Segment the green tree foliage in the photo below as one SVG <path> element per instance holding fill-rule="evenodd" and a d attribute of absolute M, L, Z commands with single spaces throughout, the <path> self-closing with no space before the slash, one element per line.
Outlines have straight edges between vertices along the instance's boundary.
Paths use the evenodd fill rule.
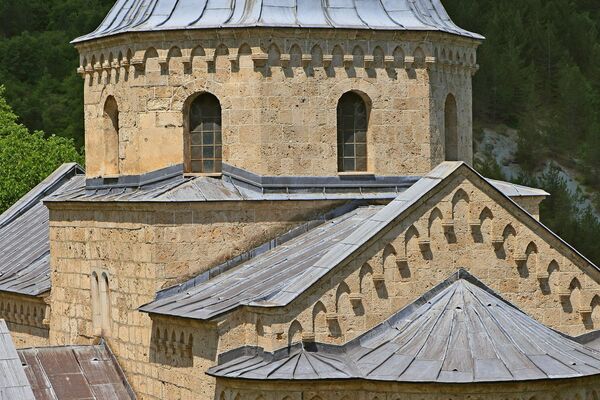
<path fill-rule="evenodd" d="M 82 158 L 77 151 L 71 139 L 55 136 L 46 137 L 41 131 L 30 132 L 26 127 L 17 122 L 17 117 L 7 103 L 4 97 L 4 88 L 0 86 L 0 213 L 4 211 L 32 188 L 44 179 L 65 162 L 82 162 Z"/>
<path fill-rule="evenodd" d="M 520 183 L 538 187 L 542 187 L 552 195 L 541 204 L 540 211 L 541 220 L 553 231 L 568 242 L 572 244 L 587 257 L 600 266 L 600 246 L 598 246 L 598 238 L 600 238 L 600 223 L 591 208 L 578 206 L 582 202 L 581 193 L 570 193 L 565 180 L 560 176 L 558 168 L 551 168 L 538 179 L 526 178 L 521 178 Z"/>
<path fill-rule="evenodd" d="M 76 37 L 90 32 L 98 26 L 115 0 L 2 0 L 0 6 L 0 81 L 6 88 L 6 97 L 24 125 L 33 130 L 43 130 L 48 133 L 74 139 L 77 146 L 83 147 L 83 84 L 74 71 L 78 65 L 78 55 L 76 49 L 69 42 Z"/>
<path fill-rule="evenodd" d="M 487 37 L 478 51 L 478 62 L 481 68 L 473 80 L 474 118 L 480 123 L 503 123 L 519 130 L 517 160 L 529 174 L 547 159 L 556 159 L 580 172 L 589 186 L 600 191 L 600 63 L 600 1 L 593 0 L 442 0 L 453 20 L 462 27 L 482 34 Z M 556 169 L 542 175 L 539 180 L 522 178 L 522 183 L 543 188 L 552 194 L 541 206 L 541 219 L 546 225 L 597 263 L 600 263 L 600 223 L 591 209 L 580 209 L 581 194 L 571 194 Z M 492 161 L 475 166 L 484 174 L 502 179 L 500 168 Z"/>
<path fill-rule="evenodd" d="M 478 61 L 481 67 L 474 79 L 474 117 L 482 122 L 504 123 L 520 131 L 518 161 L 530 171 L 546 158 L 556 158 L 573 166 L 583 174 L 588 184 L 600 189 L 600 55 L 600 2 L 591 0 L 442 0 L 453 19 L 462 27 L 483 34 L 487 38 L 478 51 Z"/>

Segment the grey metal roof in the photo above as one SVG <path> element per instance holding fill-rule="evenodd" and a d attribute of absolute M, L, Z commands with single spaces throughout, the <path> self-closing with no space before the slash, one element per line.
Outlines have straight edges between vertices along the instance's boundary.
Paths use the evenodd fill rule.
<path fill-rule="evenodd" d="M 37 400 L 77 399 L 94 400 L 133 400 L 135 396 L 115 358 L 105 343 L 93 346 L 76 346 L 37 348 L 18 350 L 20 359 L 19 366 L 26 374 Z"/>
<path fill-rule="evenodd" d="M 221 364 L 207 371 L 210 375 L 230 378 L 260 380 L 293 380 L 360 379 L 376 381 L 458 383 L 545 380 L 573 378 L 600 375 L 600 352 L 586 347 L 536 321 L 499 296 L 464 270 L 460 271 L 374 329 L 342 346 L 311 344 L 299 345 L 273 353 L 266 353 L 259 349 L 245 348 L 224 355 Z"/>
<path fill-rule="evenodd" d="M 244 170 L 225 165 L 221 179 L 209 177 L 184 177 L 182 167 L 174 166 L 180 168 L 178 175 L 170 168 L 163 170 L 165 179 L 160 179 L 160 171 L 151 172 L 154 178 L 151 183 L 143 185 L 122 183 L 104 185 L 94 180 L 86 180 L 83 176 L 75 178 L 72 189 L 66 190 L 46 198 L 48 202 L 193 202 L 238 201 L 328 200 L 390 200 L 417 181 L 418 177 L 399 176 L 333 177 L 304 177 L 300 176 L 282 177 L 260 176 Z M 148 180 L 143 177 L 123 177 L 136 182 Z"/>
<path fill-rule="evenodd" d="M 327 200 L 391 200 L 418 181 L 421 177 L 411 176 L 325 176 L 321 177 L 301 176 L 263 176 L 224 164 L 222 178 L 204 177 L 184 177 L 182 166 L 174 166 L 140 176 L 129 176 L 121 177 L 118 183 L 103 184 L 102 179 L 87 179 L 83 176 L 75 177 L 69 188 L 48 196 L 44 201 L 51 202 L 191 202 L 240 201 Z M 510 197 L 544 196 L 549 195 L 545 191 L 504 182 L 489 180 L 490 183 Z"/>
<path fill-rule="evenodd" d="M 509 197 L 543 197 L 550 196 L 549 193 L 541 189 L 533 188 L 529 187 L 508 182 L 500 181 L 499 180 L 487 179 L 489 183 L 493 185 L 496 189 L 500 190 L 503 194 Z"/>
<path fill-rule="evenodd" d="M 594 330 L 596 331 L 589 332 L 580 336 L 576 337 L 577 342 L 586 346 L 587 347 L 600 351 L 600 330 Z"/>
<path fill-rule="evenodd" d="M 101 24 L 94 32 L 76 39 L 74 43 L 86 41 L 128 32 L 138 32 L 191 29 L 225 28 L 276 27 L 301 28 L 334 28 L 413 31 L 439 31 L 476 39 L 484 39 L 481 35 L 469 32 L 460 28 L 452 22 L 440 0 L 364 0 L 360 1 L 338 0 L 119 0 Z"/>
<path fill-rule="evenodd" d="M 74 183 L 71 178 L 83 170 L 76 164 L 64 164 L 11 207 L 0 216 L 0 291 L 6 291 L 35 296 L 50 290 L 49 243 L 49 212 L 41 201 L 46 195 L 70 189 Z"/>
<path fill-rule="evenodd" d="M 381 210 L 383 205 L 357 208 L 325 223 L 267 252 L 215 277 L 192 286 L 183 285 L 162 293 L 157 301 L 141 307 L 141 311 L 179 316 L 197 319 L 209 319 L 243 305 L 279 306 L 297 296 L 305 290 L 306 283 L 313 281 L 326 273 L 329 269 L 317 266 L 318 262 L 337 244 L 364 224 L 366 220 Z"/>
<path fill-rule="evenodd" d="M 32 389 L 26 376 L 5 321 L 0 318 L 0 399 L 4 399 L 35 400 Z"/>
<path fill-rule="evenodd" d="M 207 281 L 206 276 L 211 277 L 211 270 L 199 278 L 158 293 L 155 301 L 140 307 L 144 312 L 196 319 L 209 319 L 240 306 L 277 307 L 288 305 L 310 287 L 344 261 L 390 224 L 399 219 L 449 177 L 461 172 L 472 177 L 474 182 L 492 186 L 492 184 L 463 162 L 444 162 L 384 207 L 374 207 L 359 209 L 337 219 L 328 225 L 320 227 L 288 242 L 284 248 L 276 248 Z M 515 209 L 522 211 L 530 220 L 571 250 L 592 267 L 598 269 L 595 265 L 496 188 Z M 305 242 L 312 244 L 318 237 L 318 246 L 312 249 Z M 272 283 L 271 276 L 276 277 L 277 284 Z"/>

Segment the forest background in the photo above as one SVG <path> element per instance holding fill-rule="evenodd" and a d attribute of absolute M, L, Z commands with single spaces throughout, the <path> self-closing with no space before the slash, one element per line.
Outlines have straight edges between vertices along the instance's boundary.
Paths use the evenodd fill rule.
<path fill-rule="evenodd" d="M 484 127 L 506 126 L 519 132 L 516 160 L 524 171 L 516 182 L 544 188 L 553 195 L 542 204 L 542 221 L 595 262 L 600 264 L 600 223 L 592 206 L 581 207 L 581 193 L 572 193 L 559 173 L 552 169 L 539 172 L 548 160 L 558 160 L 577 174 L 577 179 L 586 187 L 590 202 L 600 208 L 600 2 L 595 0 L 442 0 L 453 20 L 462 27 L 483 34 L 487 38 L 478 51 L 480 69 L 474 79 L 474 116 L 476 137 Z M 83 119 L 83 85 L 75 70 L 78 65 L 78 54 L 69 41 L 96 28 L 115 0 L 0 0 L 0 85 L 5 88 L 0 90 L 0 213 L 64 162 L 82 162 L 84 124 Z M 506 179 L 494 159 L 480 160 L 475 167 L 490 178 Z"/>

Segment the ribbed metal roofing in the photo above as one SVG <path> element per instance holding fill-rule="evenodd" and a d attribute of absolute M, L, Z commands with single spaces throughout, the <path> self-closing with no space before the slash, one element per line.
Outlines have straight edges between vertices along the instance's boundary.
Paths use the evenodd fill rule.
<path fill-rule="evenodd" d="M 363 208 L 352 212 L 286 243 L 284 248 L 276 248 L 207 281 L 204 276 L 212 277 L 211 271 L 204 273 L 201 279 L 194 279 L 181 285 L 159 292 L 155 301 L 141 307 L 144 312 L 196 319 L 209 319 L 241 306 L 280 307 L 288 305 L 334 268 L 342 263 L 393 222 L 401 220 L 412 208 L 429 195 L 443 182 L 459 173 L 469 176 L 476 185 L 491 187 L 506 198 L 507 205 L 524 213 L 530 222 L 570 249 L 592 267 L 599 268 L 533 217 L 464 162 L 444 162 L 408 189 L 402 192 L 386 206 Z M 312 246 L 317 238 L 318 246 Z M 276 277 L 275 281 L 268 277 Z"/>
<path fill-rule="evenodd" d="M 74 183 L 71 179 L 77 174 L 84 171 L 76 164 L 64 164 L 11 207 L 0 216 L 0 290 L 34 296 L 42 294 L 50 289 L 49 242 L 49 213 L 47 208 L 43 205 L 42 200 L 47 195 L 70 189 Z"/>
<path fill-rule="evenodd" d="M 224 164 L 222 179 L 207 177 L 183 177 L 183 169 L 176 174 L 177 166 L 163 170 L 155 171 L 136 177 L 124 177 L 129 179 L 134 178 L 135 184 L 89 185 L 84 176 L 75 177 L 68 190 L 63 190 L 47 197 L 44 201 L 51 202 L 71 201 L 76 202 L 204 202 L 227 201 L 273 201 L 296 200 L 391 200 L 417 182 L 421 178 L 414 176 L 374 176 L 352 177 L 328 176 L 321 177 L 301 176 L 263 176 Z M 548 196 L 546 191 L 505 182 L 489 180 L 492 185 L 509 197 Z M 147 184 L 137 184 L 138 180 L 152 182 Z"/>
<path fill-rule="evenodd" d="M 88 346 L 74 346 L 35 348 L 18 350 L 20 359 L 19 368 L 24 369 L 35 395 L 36 400 L 55 400 L 59 399 L 72 400 L 133 400 L 135 396 L 114 356 L 104 342 L 98 345 Z M 12 397 L 7 399 L 21 399 L 18 397 Z"/>
<path fill-rule="evenodd" d="M 10 333 L 4 320 L 0 319 L 0 399 L 34 400 L 34 395 L 31 387 L 25 373 L 11 337 Z"/>
<path fill-rule="evenodd" d="M 453 23 L 439 0 L 118 0 L 103 22 L 94 32 L 76 39 L 74 43 L 86 41 L 123 33 L 171 30 L 223 28 L 278 27 L 299 28 L 336 28 L 409 31 L 439 31 L 476 39 L 483 39 L 480 35 L 463 30 Z"/>
<path fill-rule="evenodd" d="M 209 370 L 210 375 L 228 378 L 262 380 L 364 379 L 374 381 L 460 383 L 546 380 L 575 378 L 600 375 L 600 352 L 590 349 L 536 321 L 499 296 L 465 271 L 461 270 L 391 318 L 362 336 L 342 346 L 311 344 L 304 347 L 298 346 L 273 353 L 265 353 L 258 349 L 241 349 L 223 357 L 231 360 Z"/>
<path fill-rule="evenodd" d="M 323 224 L 261 255 L 242 264 L 234 269 L 194 286 L 184 285 L 172 295 L 170 291 L 160 299 L 146 306 L 142 306 L 140 310 L 153 313 L 179 316 L 197 319 L 208 319 L 232 310 L 242 305 L 259 305 L 265 307 L 282 305 L 282 296 L 289 301 L 304 291 L 307 284 L 327 272 L 325 268 L 316 266 L 335 244 L 340 242 L 363 225 L 365 221 L 383 208 L 381 205 L 372 207 L 361 207 Z"/>
<path fill-rule="evenodd" d="M 208 177 L 195 177 L 176 179 L 172 179 L 161 184 L 154 185 L 150 188 L 142 187 L 137 188 L 109 187 L 94 189 L 86 189 L 85 177 L 77 177 L 72 188 L 47 198 L 47 202 L 59 202 L 63 201 L 78 202 L 206 202 L 233 201 L 274 201 L 297 200 L 349 200 L 358 199 L 381 200 L 391 200 L 401 191 L 413 184 L 416 180 L 408 177 L 404 183 L 394 187 L 375 189 L 358 187 L 354 189 L 341 190 L 322 188 L 308 191 L 286 192 L 284 186 L 282 191 L 270 193 L 247 188 L 229 179 L 220 179 Z"/>

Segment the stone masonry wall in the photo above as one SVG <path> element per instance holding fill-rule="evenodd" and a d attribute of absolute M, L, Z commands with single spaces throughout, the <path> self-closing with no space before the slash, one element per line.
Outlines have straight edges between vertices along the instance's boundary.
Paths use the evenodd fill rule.
<path fill-rule="evenodd" d="M 163 334 L 163 340 L 152 340 L 153 324 L 149 316 L 137 311 L 138 307 L 153 300 L 158 290 L 183 281 L 271 239 L 286 231 L 339 205 L 334 202 L 256 202 L 242 202 L 159 204 L 49 204 L 52 278 L 50 345 L 91 343 L 94 339 L 90 275 L 94 272 L 107 274 L 109 279 L 110 316 L 111 326 L 104 334 L 135 390 L 142 399 L 186 398 L 209 398 L 201 394 L 214 389 L 204 378 L 204 371 L 215 362 L 218 342 L 216 327 L 186 321 L 182 329 L 175 329 L 177 323 L 168 323 L 168 335 Z M 195 367 L 184 374 L 181 368 L 189 365 Z"/>
<path fill-rule="evenodd" d="M 381 175 L 419 175 L 427 172 L 444 159 L 443 142 L 443 104 L 448 93 L 454 93 L 459 107 L 460 156 L 464 161 L 472 162 L 471 76 L 476 69 L 475 53 L 478 42 L 444 34 L 409 32 L 358 32 L 350 30 L 277 30 L 257 29 L 152 33 L 120 36 L 79 45 L 81 60 L 80 72 L 85 79 L 86 169 L 89 178 L 105 174 L 112 168 L 106 164 L 112 157 L 104 139 L 106 127 L 104 106 L 109 96 L 115 97 L 119 110 L 119 162 L 121 175 L 135 175 L 184 162 L 184 137 L 187 109 L 192 98 L 199 93 L 210 92 L 220 100 L 222 108 L 223 162 L 266 175 L 337 175 L 337 102 L 344 92 L 356 91 L 366 100 L 370 109 L 368 144 L 368 171 Z"/>
<path fill-rule="evenodd" d="M 538 400 L 574 400 L 597 399 L 599 394 L 600 380 L 597 376 L 590 378 L 519 383 L 443 385 L 421 384 L 397 384 L 386 382 L 337 381 L 317 382 L 261 382 L 226 380 L 220 380 L 214 400 L 400 400 L 521 400 L 525 399 Z"/>
<path fill-rule="evenodd" d="M 36 297 L 26 296 L 4 292 L 0 292 L 0 318 L 5 320 L 17 348 L 33 347 L 38 346 L 47 346 L 49 342 L 49 324 L 50 308 L 43 297 Z"/>

